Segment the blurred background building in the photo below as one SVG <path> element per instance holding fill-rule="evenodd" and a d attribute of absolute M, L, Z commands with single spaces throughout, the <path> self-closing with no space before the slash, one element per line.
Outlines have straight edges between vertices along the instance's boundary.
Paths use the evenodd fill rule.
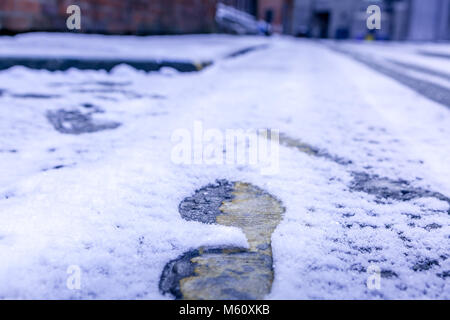
<path fill-rule="evenodd" d="M 82 18 L 82 32 L 97 33 L 126 34 L 169 34 L 214 32 L 216 27 L 215 22 L 216 0 L 0 0 L 0 31 L 11 33 L 29 31 L 68 31 L 66 27 L 66 20 L 69 15 L 66 12 L 68 6 L 77 5 L 81 8 Z"/>
<path fill-rule="evenodd" d="M 272 32 L 312 38 L 357 39 L 370 38 L 392 40 L 450 40 L 450 0 L 0 0 L 0 33 L 12 33 L 37 30 L 48 31 L 67 31 L 65 22 L 67 18 L 66 8 L 73 4 L 79 5 L 82 12 L 82 32 L 89 32 L 119 34 L 161 34 L 206 33 L 221 31 L 239 33 L 268 33 L 266 26 L 256 23 L 263 21 L 268 23 Z M 366 26 L 367 14 L 367 7 L 373 4 L 379 5 L 382 10 L 382 29 L 370 33 Z M 216 14 L 219 10 L 221 14 L 218 20 Z"/>
<path fill-rule="evenodd" d="M 370 36 L 379 39 L 402 40 L 450 40 L 450 0 L 224 0 L 223 2 L 254 15 L 259 19 L 265 20 L 273 24 L 274 31 L 302 37 L 322 38 L 345 39 L 349 38 L 360 39 Z M 379 5 L 382 11 L 382 29 L 376 32 L 369 32 L 366 26 L 367 15 L 366 11 L 369 5 Z"/>

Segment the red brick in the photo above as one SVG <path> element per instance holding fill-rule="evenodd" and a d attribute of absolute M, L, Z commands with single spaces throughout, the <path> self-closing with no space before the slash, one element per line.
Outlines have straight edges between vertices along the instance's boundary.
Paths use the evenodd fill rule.
<path fill-rule="evenodd" d="M 0 0 L 0 8 L 3 18 L 3 28 L 10 28 L 14 31 L 27 31 L 25 29 L 59 31 L 65 31 L 65 21 L 68 16 L 66 12 L 68 6 L 74 4 L 79 5 L 81 9 L 82 21 L 82 31 L 90 31 L 116 33 L 132 32 L 147 33 L 174 33 L 207 32 L 213 31 L 216 0 L 89 0 Z"/>

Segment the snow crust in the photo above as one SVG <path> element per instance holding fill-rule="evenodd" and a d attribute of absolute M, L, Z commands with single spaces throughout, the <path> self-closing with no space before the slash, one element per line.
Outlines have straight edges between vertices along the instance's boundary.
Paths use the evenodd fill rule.
<path fill-rule="evenodd" d="M 199 73 L 156 72 L 145 73 L 123 65 L 108 73 L 101 71 L 46 72 L 17 67 L 0 72 L 0 189 L 0 298 L 33 299 L 167 299 L 158 292 L 158 281 L 164 265 L 184 252 L 202 246 L 247 245 L 245 237 L 239 229 L 183 221 L 178 212 L 178 204 L 197 189 L 218 179 L 249 182 L 266 190 L 281 200 L 286 208 L 285 216 L 272 238 L 275 275 L 271 299 L 357 299 L 450 298 L 448 275 L 450 268 L 450 223 L 447 203 L 434 198 L 421 198 L 408 201 L 377 201 L 375 196 L 350 190 L 353 170 L 395 179 L 407 179 L 413 186 L 430 189 L 450 197 L 450 110 L 347 57 L 336 53 L 319 43 L 283 38 L 272 38 L 269 48 L 230 60 L 218 60 L 214 66 Z M 243 165 L 176 165 L 171 160 L 171 134 L 178 128 L 192 129 L 194 121 L 202 121 L 205 128 L 277 129 L 292 137 L 352 161 L 347 167 L 322 158 L 315 158 L 291 148 L 280 147 L 280 173 L 263 177 L 258 167 Z M 140 56 L 133 46 L 142 44 L 142 51 L 155 47 L 155 57 L 210 57 L 228 51 L 227 41 L 253 43 L 254 37 L 229 38 L 224 36 L 180 37 L 177 44 L 166 44 L 163 37 L 145 39 L 112 37 L 104 42 L 105 53 L 117 48 L 114 54 Z M 64 135 L 55 130 L 45 117 L 46 111 L 63 109 L 90 112 L 83 104 L 91 104 L 103 111 L 92 114 L 97 119 L 121 122 L 118 129 L 81 135 Z M 46 53 L 59 55 L 72 45 L 89 55 L 99 52 L 83 48 L 92 39 L 82 45 L 74 41 L 78 36 L 44 35 L 37 38 L 25 35 L 17 38 L 0 39 L 0 54 L 42 52 L 33 45 L 38 41 L 42 46 L 53 45 Z M 67 289 L 67 268 L 72 264 L 82 268 L 81 290 Z M 381 289 L 372 291 L 367 288 L 368 269 L 372 264 L 381 268 Z M 50 98 L 26 97 L 27 93 L 51 96 Z"/>

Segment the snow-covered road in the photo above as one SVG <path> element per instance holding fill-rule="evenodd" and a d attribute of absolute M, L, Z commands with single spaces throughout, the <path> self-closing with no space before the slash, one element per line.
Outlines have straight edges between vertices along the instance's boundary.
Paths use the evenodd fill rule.
<path fill-rule="evenodd" d="M 270 47 L 231 59 L 220 60 L 203 72 L 183 74 L 166 69 L 159 72 L 145 73 L 124 65 L 117 67 L 110 73 L 95 71 L 48 72 L 16 67 L 0 73 L 0 298 L 78 298 L 165 299 L 158 287 L 162 270 L 169 261 L 190 250 L 203 246 L 248 246 L 244 233 L 236 228 L 183 220 L 178 211 L 179 203 L 198 189 L 218 179 L 248 182 L 265 190 L 280 200 L 285 208 L 284 217 L 272 235 L 273 263 L 275 276 L 271 293 L 266 297 L 273 299 L 355 299 L 450 298 L 450 210 L 450 109 L 348 56 L 330 49 L 328 44 L 276 37 L 266 40 Z M 172 160 L 173 134 L 178 128 L 192 131 L 199 121 L 205 129 L 275 129 L 280 131 L 279 173 L 263 176 L 259 167 L 251 165 L 176 164 Z M 427 67 L 449 76 L 448 59 L 417 55 Z M 81 290 L 71 290 L 66 286 L 68 266 L 79 266 L 81 270 Z M 380 290 L 367 288 L 368 270 L 380 270 L 381 276 Z M 88 133 L 74 135 L 70 122 L 74 118 L 85 122 Z M 306 152 L 295 145 L 321 151 Z"/>

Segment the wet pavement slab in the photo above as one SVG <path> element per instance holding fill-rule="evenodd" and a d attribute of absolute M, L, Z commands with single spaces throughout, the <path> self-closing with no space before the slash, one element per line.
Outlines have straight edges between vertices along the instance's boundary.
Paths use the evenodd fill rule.
<path fill-rule="evenodd" d="M 256 186 L 246 183 L 219 180 L 214 184 L 208 185 L 196 191 L 194 195 L 183 200 L 179 207 L 182 218 L 186 220 L 192 220 L 204 223 L 213 223 L 240 228 L 245 234 L 249 244 L 249 248 L 220 247 L 216 248 L 200 248 L 186 253 L 167 264 L 162 273 L 160 283 L 161 293 L 173 295 L 176 299 L 215 300 L 241 299 L 246 300 L 261 299 L 270 292 L 274 275 L 271 242 L 271 235 L 281 220 L 285 210 L 280 201 Z"/>

